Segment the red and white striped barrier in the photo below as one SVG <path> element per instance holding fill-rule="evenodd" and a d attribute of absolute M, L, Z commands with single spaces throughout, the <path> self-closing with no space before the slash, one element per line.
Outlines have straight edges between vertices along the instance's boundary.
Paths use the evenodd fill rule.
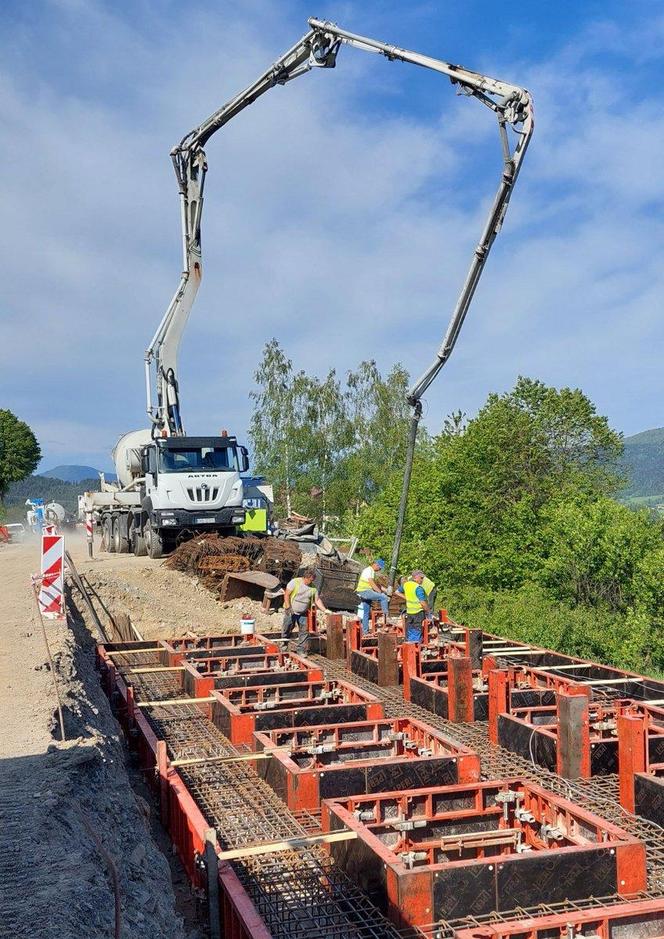
<path fill-rule="evenodd" d="M 89 557 L 93 558 L 93 517 L 92 512 L 85 512 L 85 518 L 86 538 L 87 540 Z"/>
<path fill-rule="evenodd" d="M 43 616 L 53 619 L 63 619 L 65 614 L 64 601 L 64 536 L 56 533 L 56 526 L 47 526 L 43 529 L 42 538 L 40 589 L 38 596 L 39 607 Z"/>

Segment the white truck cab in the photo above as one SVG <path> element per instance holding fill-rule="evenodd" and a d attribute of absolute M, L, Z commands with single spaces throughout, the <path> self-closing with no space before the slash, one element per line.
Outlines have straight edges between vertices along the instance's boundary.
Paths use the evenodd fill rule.
<path fill-rule="evenodd" d="M 172 437 L 158 438 L 142 449 L 143 489 L 141 507 L 145 516 L 142 527 L 148 526 L 152 532 L 159 532 L 162 539 L 171 540 L 170 536 L 187 529 L 193 532 L 199 530 L 232 531 L 242 525 L 245 521 L 243 480 L 239 474 L 248 470 L 248 460 L 246 448 L 239 446 L 234 436 L 214 437 Z"/>

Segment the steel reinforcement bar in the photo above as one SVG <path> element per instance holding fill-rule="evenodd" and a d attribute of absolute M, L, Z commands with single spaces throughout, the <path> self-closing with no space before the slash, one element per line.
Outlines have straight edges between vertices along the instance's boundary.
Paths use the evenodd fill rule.
<path fill-rule="evenodd" d="M 645 843 L 647 853 L 649 898 L 664 898 L 664 830 L 657 825 L 626 811 L 619 803 L 618 779 L 617 775 L 597 776 L 587 780 L 566 780 L 549 770 L 491 743 L 488 737 L 486 722 L 458 723 L 444 719 L 425 709 L 404 700 L 401 687 L 381 687 L 354 674 L 352 678 L 357 686 L 370 692 L 383 701 L 386 717 L 411 717 L 421 720 L 442 731 L 453 740 L 470 748 L 481 756 L 482 779 L 497 779 L 516 776 L 536 783 L 614 823 Z M 468 928 L 477 924 L 477 920 L 471 917 L 451 924 L 443 923 L 433 924 L 425 930 L 426 934 L 446 939 L 455 935 L 454 928 Z M 349 670 L 343 660 L 329 660 L 315 654 L 312 658 L 324 667 L 327 678 L 346 678 Z M 555 905 L 571 911 L 578 907 L 578 903 Z M 624 902 L 624 898 L 616 896 L 602 902 Z M 499 914 L 517 919 L 522 913 L 516 910 L 513 914 Z M 596 903 L 591 897 L 587 903 Z"/>
<path fill-rule="evenodd" d="M 165 701 L 182 693 L 178 677 L 170 672 L 132 674 L 129 687 L 122 673 L 140 664 L 152 664 L 150 653 L 140 656 L 116 656 L 104 662 L 102 649 L 100 656 L 107 680 L 112 679 L 118 715 L 139 752 L 144 769 L 156 771 L 161 800 L 162 817 L 194 885 L 204 886 L 202 871 L 206 831 L 214 828 L 220 849 L 246 848 L 266 842 L 303 838 L 320 830 L 316 817 L 293 814 L 247 762 L 208 762 L 172 768 L 169 761 L 201 757 L 230 757 L 242 755 L 196 705 L 158 705 L 137 709 L 138 701 Z M 225 921 L 223 934 L 230 939 L 313 939 L 402 939 L 419 935 L 416 931 L 397 931 L 356 884 L 347 877 L 321 847 L 305 847 L 219 864 L 220 904 Z"/>

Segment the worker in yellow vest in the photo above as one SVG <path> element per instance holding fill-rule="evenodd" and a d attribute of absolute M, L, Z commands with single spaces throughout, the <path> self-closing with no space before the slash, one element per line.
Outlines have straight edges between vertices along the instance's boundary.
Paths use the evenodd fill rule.
<path fill-rule="evenodd" d="M 309 609 L 315 606 L 325 613 L 329 612 L 320 599 L 317 589 L 313 585 L 316 573 L 314 570 L 307 570 L 299 577 L 294 578 L 287 584 L 284 595 L 284 617 L 282 627 L 282 638 L 289 639 L 296 624 L 298 628 L 298 637 L 296 649 L 299 654 L 307 654 L 308 632 L 307 616 Z"/>
<path fill-rule="evenodd" d="M 377 559 L 371 564 L 364 568 L 360 574 L 356 588 L 356 593 L 363 605 L 362 618 L 362 633 L 367 634 L 369 630 L 369 620 L 372 601 L 380 602 L 383 614 L 387 623 L 389 603 L 389 598 L 381 586 L 375 581 L 375 575 L 384 570 L 385 562 L 381 559 Z"/>
<path fill-rule="evenodd" d="M 421 570 L 414 570 L 409 578 L 404 582 L 396 592 L 397 596 L 405 600 L 406 607 L 405 616 L 405 641 L 421 643 L 423 639 L 423 625 L 425 617 L 429 615 L 430 609 L 427 600 L 427 595 L 423 586 L 424 574 Z"/>

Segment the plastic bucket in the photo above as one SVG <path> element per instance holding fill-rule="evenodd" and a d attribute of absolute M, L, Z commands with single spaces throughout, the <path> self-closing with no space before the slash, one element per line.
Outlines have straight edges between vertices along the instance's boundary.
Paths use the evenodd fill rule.
<path fill-rule="evenodd" d="M 255 619 L 251 617 L 247 616 L 243 616 L 240 622 L 240 628 L 241 634 L 246 636 L 255 634 Z"/>

